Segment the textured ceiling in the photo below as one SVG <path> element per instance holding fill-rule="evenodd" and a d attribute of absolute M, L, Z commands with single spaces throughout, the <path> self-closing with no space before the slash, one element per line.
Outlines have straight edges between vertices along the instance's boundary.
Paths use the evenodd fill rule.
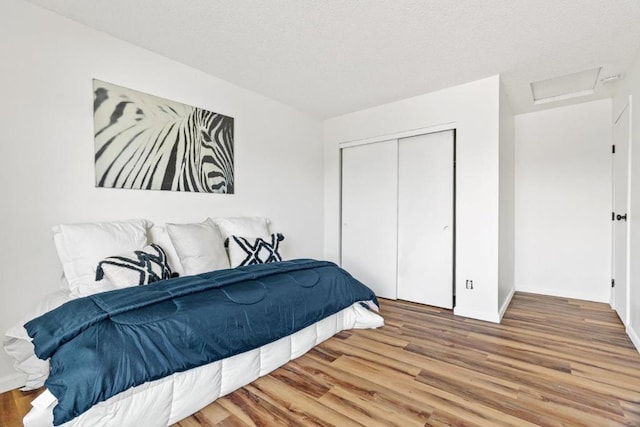
<path fill-rule="evenodd" d="M 626 73 L 640 48 L 640 0 L 322 0 L 40 0 L 27 0 L 36 4 L 104 32 L 320 117 L 330 117 L 464 83 L 501 73 L 514 111 L 520 113 L 563 104 L 533 105 L 529 83 L 602 66 L 602 75 Z M 614 84 L 597 85 L 594 95 L 563 102 L 568 103 L 610 96 Z"/>

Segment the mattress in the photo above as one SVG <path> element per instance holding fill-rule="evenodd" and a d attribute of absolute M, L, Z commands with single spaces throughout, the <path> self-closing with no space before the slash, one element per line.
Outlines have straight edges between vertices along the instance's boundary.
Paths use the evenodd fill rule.
<path fill-rule="evenodd" d="M 350 329 L 378 328 L 384 324 L 382 317 L 358 303 L 354 304 L 303 329 L 269 344 L 240 354 L 131 388 L 95 405 L 91 409 L 63 426 L 163 426 L 172 424 L 198 411 L 217 399 L 271 372 L 289 361 L 301 356 L 312 348 L 340 331 Z M 53 426 L 53 408 L 56 403 L 55 397 L 46 390 L 32 402 L 33 409 L 24 417 L 24 426 L 29 427 Z"/>

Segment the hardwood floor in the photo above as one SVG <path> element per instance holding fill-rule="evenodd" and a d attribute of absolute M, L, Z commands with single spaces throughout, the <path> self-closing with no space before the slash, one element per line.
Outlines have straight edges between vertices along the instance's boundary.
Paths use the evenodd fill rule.
<path fill-rule="evenodd" d="M 41 393 L 41 390 L 25 392 L 20 392 L 18 389 L 0 394 L 0 427 L 14 427 L 22 426 L 22 419 L 27 412 L 31 409 L 30 402 Z"/>
<path fill-rule="evenodd" d="M 632 345 L 615 313 L 605 304 L 516 293 L 501 325 L 454 317 L 450 311 L 405 302 L 380 300 L 386 326 L 380 329 L 343 332 L 269 375 L 215 402 L 176 426 L 312 425 L 421 426 L 640 426 L 640 355 Z M 22 397 L 19 391 L 0 394 L 0 426 L 18 426 L 32 396 Z"/>

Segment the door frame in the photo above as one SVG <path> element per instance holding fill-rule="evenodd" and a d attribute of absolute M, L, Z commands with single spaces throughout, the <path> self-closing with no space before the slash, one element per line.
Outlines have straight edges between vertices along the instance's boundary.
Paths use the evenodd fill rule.
<path fill-rule="evenodd" d="M 457 126 L 456 122 L 447 123 L 423 128 L 419 128 L 395 133 L 376 136 L 374 137 L 348 141 L 339 142 L 338 147 L 341 153 L 342 148 L 346 148 L 354 146 L 369 144 L 388 140 L 399 139 L 426 134 L 450 130 L 455 130 Z"/>

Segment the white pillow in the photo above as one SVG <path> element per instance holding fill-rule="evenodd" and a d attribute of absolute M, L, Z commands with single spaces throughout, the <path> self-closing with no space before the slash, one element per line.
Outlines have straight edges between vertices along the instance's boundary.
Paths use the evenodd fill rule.
<path fill-rule="evenodd" d="M 162 247 L 166 254 L 169 265 L 172 271 L 182 276 L 184 272 L 179 257 L 168 233 L 166 226 L 153 225 L 148 231 L 149 243 L 155 243 Z"/>
<path fill-rule="evenodd" d="M 88 281 L 84 283 L 73 291 L 69 290 L 71 298 L 77 298 L 84 297 L 95 294 L 112 290 L 117 289 L 109 280 L 107 277 L 103 279 L 98 281 L 88 282 Z"/>
<path fill-rule="evenodd" d="M 234 235 L 229 238 L 228 247 L 229 258 L 232 267 L 237 267 L 247 265 L 258 264 L 282 261 L 282 257 L 279 251 L 280 242 L 285 239 L 281 233 L 271 235 L 269 239 L 257 238 L 246 238 Z"/>
<path fill-rule="evenodd" d="M 210 219 L 202 223 L 184 224 L 166 224 L 167 231 L 179 257 L 183 270 L 184 275 L 193 275 L 211 271 L 229 268 L 229 260 L 224 247 L 224 241 L 216 225 Z"/>
<path fill-rule="evenodd" d="M 173 272 L 168 264 L 166 252 L 160 245 L 154 243 L 142 249 L 113 256 L 104 259 L 98 263 L 96 279 L 101 279 L 104 275 L 116 288 L 122 288 L 140 285 L 146 285 L 158 281 L 172 278 Z"/>
<path fill-rule="evenodd" d="M 95 277 L 97 264 L 104 258 L 116 254 L 135 250 L 145 246 L 147 242 L 146 230 L 149 224 L 146 220 L 131 220 L 114 222 L 94 223 L 62 224 L 53 228 L 54 240 L 59 258 L 72 296 L 86 295 L 101 291 L 107 284 L 95 281 Z"/>
<path fill-rule="evenodd" d="M 268 218 L 254 217 L 231 217 L 227 218 L 216 218 L 212 220 L 219 228 L 224 239 L 226 239 L 233 235 L 248 238 L 257 238 L 257 237 L 266 239 L 270 238 L 269 224 L 270 222 Z"/>

